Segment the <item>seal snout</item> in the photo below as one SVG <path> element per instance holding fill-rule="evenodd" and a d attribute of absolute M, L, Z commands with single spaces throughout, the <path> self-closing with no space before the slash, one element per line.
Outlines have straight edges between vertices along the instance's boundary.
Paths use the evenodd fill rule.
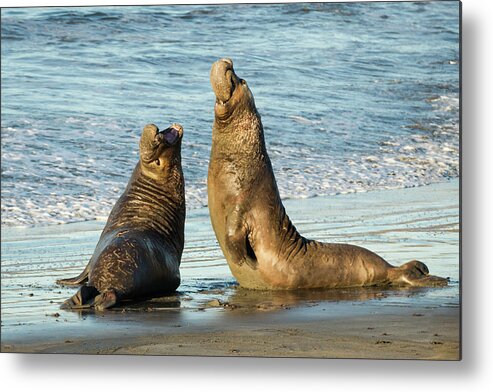
<path fill-rule="evenodd" d="M 149 124 L 144 127 L 141 138 L 141 145 L 151 145 L 159 133 L 159 131 L 158 127 L 154 124 Z"/>
<path fill-rule="evenodd" d="M 233 65 L 233 61 L 228 58 L 222 58 L 214 63 L 211 68 L 210 77 L 212 88 L 215 94 L 217 99 L 222 103 L 227 102 L 231 97 L 233 93 L 235 86 L 235 82 L 236 76 L 234 72 Z"/>

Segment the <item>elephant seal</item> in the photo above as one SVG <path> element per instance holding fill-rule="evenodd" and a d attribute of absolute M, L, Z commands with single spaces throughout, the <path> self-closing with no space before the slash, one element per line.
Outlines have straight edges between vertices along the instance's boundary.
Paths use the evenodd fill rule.
<path fill-rule="evenodd" d="M 83 272 L 78 277 L 58 280 L 57 284 L 70 285 L 82 285 L 77 293 L 62 304 L 62 308 L 71 308 L 76 309 L 93 307 L 97 310 L 106 309 L 125 299 L 135 299 L 161 295 L 175 291 L 180 283 L 179 267 L 184 244 L 185 199 L 184 184 L 181 162 L 181 141 L 183 134 L 183 127 L 175 123 L 161 133 L 154 124 L 145 125 L 140 141 L 140 158 L 124 192 L 113 208 L 92 257 Z"/>
<path fill-rule="evenodd" d="M 208 202 L 212 225 L 218 241 L 233 274 L 242 287 L 254 289 L 290 289 L 333 288 L 386 285 L 405 286 L 441 286 L 447 284 L 447 279 L 429 275 L 428 267 L 415 259 L 399 267 L 393 266 L 376 254 L 364 248 L 347 244 L 323 243 L 307 239 L 300 235 L 290 220 L 282 203 L 265 143 L 261 118 L 256 108 L 253 96 L 246 82 L 235 74 L 232 60 L 220 59 L 212 65 L 210 76 L 211 84 L 216 97 L 214 109 L 215 115 L 212 133 L 212 146 L 208 174 Z"/>

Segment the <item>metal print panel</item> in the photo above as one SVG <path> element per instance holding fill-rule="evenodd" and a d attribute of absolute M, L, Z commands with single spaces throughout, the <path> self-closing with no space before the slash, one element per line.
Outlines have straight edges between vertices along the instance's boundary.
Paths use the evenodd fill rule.
<path fill-rule="evenodd" d="M 460 3 L 456 1 L 382 2 L 5 8 L 1 10 L 2 142 L 1 235 L 1 352 L 456 360 L 460 359 Z"/>

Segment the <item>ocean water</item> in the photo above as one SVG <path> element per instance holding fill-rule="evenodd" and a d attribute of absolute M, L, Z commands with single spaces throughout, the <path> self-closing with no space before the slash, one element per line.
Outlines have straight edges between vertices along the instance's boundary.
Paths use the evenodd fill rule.
<path fill-rule="evenodd" d="M 1 226 L 30 226 L 105 219 L 124 188 L 138 159 L 138 142 L 143 125 L 153 122 L 161 128 L 178 121 L 185 127 L 182 156 L 186 181 L 188 210 L 203 207 L 207 204 L 206 180 L 211 141 L 214 98 L 209 82 L 209 68 L 216 59 L 227 56 L 233 59 L 237 73 L 248 81 L 263 121 L 267 146 L 282 197 L 288 199 L 415 186 L 446 181 L 459 176 L 459 3 L 454 1 L 411 3 L 337 3 L 256 5 L 34 8 L 1 9 Z"/>

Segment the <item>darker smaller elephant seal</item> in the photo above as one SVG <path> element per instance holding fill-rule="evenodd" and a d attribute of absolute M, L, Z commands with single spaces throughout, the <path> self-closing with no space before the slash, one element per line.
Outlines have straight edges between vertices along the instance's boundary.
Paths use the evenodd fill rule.
<path fill-rule="evenodd" d="M 106 309 L 125 299 L 135 299 L 163 295 L 175 291 L 180 283 L 179 267 L 184 244 L 185 201 L 183 176 L 181 162 L 181 142 L 183 131 L 182 125 L 175 124 L 160 133 L 156 126 L 151 124 L 144 128 L 140 141 L 140 159 L 136 166 L 125 190 L 113 208 L 91 259 L 82 273 L 74 278 L 58 280 L 57 283 L 67 285 L 82 285 L 77 293 L 62 304 L 62 308 L 80 309 L 93 307 L 98 310 Z"/>

